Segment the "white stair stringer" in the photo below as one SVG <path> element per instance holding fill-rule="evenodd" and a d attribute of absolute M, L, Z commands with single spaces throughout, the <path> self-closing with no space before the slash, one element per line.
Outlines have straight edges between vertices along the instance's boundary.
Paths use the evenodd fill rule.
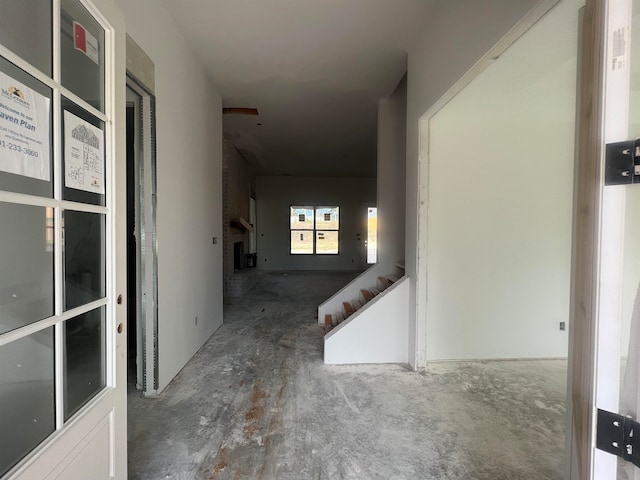
<path fill-rule="evenodd" d="M 409 280 L 406 275 L 326 334 L 324 338 L 324 364 L 331 364 L 400 363 L 407 363 L 409 354 L 408 322 L 409 318 L 408 302 L 409 298 Z"/>

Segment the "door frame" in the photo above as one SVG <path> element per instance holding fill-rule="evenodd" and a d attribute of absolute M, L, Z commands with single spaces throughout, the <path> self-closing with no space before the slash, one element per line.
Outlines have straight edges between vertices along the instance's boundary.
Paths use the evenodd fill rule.
<path fill-rule="evenodd" d="M 578 63 L 578 84 L 575 187 L 571 287 L 571 306 L 569 330 L 569 363 L 567 393 L 566 478 L 573 480 L 587 479 L 593 459 L 592 436 L 595 429 L 594 388 L 596 363 L 596 316 L 597 244 L 599 237 L 600 192 L 596 187 L 596 180 L 601 173 L 602 149 L 599 140 L 602 136 L 603 80 L 601 73 L 604 60 L 604 42 L 605 0 L 586 0 L 581 12 Z M 417 199 L 417 227 L 416 316 L 415 358 L 412 363 L 417 369 L 426 368 L 426 355 L 427 300 L 426 296 L 428 211 L 424 207 L 429 202 L 429 120 L 487 68 L 523 34 L 557 4 L 559 0 L 549 0 L 540 2 L 433 105 L 421 117 L 419 123 L 419 160 L 418 165 L 419 187 Z"/>
<path fill-rule="evenodd" d="M 589 479 L 592 460 L 591 432 L 595 429 L 593 390 L 594 392 L 598 268 L 597 264 L 601 202 L 601 194 L 596 182 L 601 176 L 602 100 L 603 79 L 601 75 L 604 50 L 602 31 L 604 24 L 604 0 L 586 0 L 582 22 L 579 62 L 579 85 L 574 217 L 571 316 L 569 338 L 569 360 L 567 408 L 567 431 L 568 479 Z"/>
<path fill-rule="evenodd" d="M 426 368 L 427 364 L 427 322 L 428 232 L 429 181 L 430 153 L 429 149 L 430 135 L 430 120 L 477 77 L 490 66 L 513 44 L 562 0 L 541 0 L 516 24 L 451 87 L 420 117 L 418 128 L 418 192 L 416 200 L 417 223 L 416 236 L 417 254 L 415 282 L 416 299 L 415 306 L 415 343 L 410 346 L 410 352 L 415 352 L 415 356 L 409 360 L 414 369 L 419 370 Z"/>
<path fill-rule="evenodd" d="M 619 301 L 607 292 L 615 281 L 607 265 L 612 261 L 620 263 L 622 258 L 606 245 L 624 233 L 619 224 L 602 218 L 605 213 L 610 211 L 612 201 L 624 211 L 624 196 L 604 194 L 605 143 L 627 139 L 627 111 L 620 111 L 621 103 L 612 98 L 611 94 L 624 94 L 628 89 L 630 34 L 630 5 L 614 5 L 611 0 L 587 0 L 583 27 L 581 61 L 582 61 L 578 141 L 576 206 L 575 210 L 573 298 L 572 307 L 574 328 L 571 337 L 568 407 L 573 409 L 567 431 L 571 434 L 572 443 L 567 443 L 567 450 L 570 456 L 568 479 L 614 478 L 618 459 L 596 449 L 597 408 L 618 411 L 618 391 L 611 391 L 612 382 L 618 386 L 620 356 L 618 334 L 621 325 L 604 321 L 620 318 Z M 610 64 L 614 32 L 622 32 L 623 57 L 624 68 L 607 73 Z M 603 267 L 603 258 L 609 259 Z"/>
<path fill-rule="evenodd" d="M 128 66 L 126 84 L 140 99 L 139 135 L 136 154 L 138 161 L 136 166 L 139 179 L 136 212 L 137 220 L 136 231 L 139 235 L 136 254 L 139 267 L 137 281 L 139 288 L 135 299 L 129 299 L 136 302 L 138 314 L 136 329 L 139 335 L 137 353 L 138 369 L 142 369 L 142 382 L 140 386 L 145 397 L 156 397 L 158 393 L 158 265 L 156 223 L 157 209 L 157 190 L 155 96 L 151 87 L 146 84 L 133 72 L 142 69 L 153 69 L 153 63 L 136 61 L 145 53 L 140 50 L 133 56 L 130 50 L 138 48 L 128 37 L 127 46 Z"/>

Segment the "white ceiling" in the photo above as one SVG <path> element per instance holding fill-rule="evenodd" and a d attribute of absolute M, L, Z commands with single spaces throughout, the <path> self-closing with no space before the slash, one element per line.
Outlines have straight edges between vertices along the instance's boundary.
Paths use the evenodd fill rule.
<path fill-rule="evenodd" d="M 377 101 L 390 95 L 406 71 L 406 53 L 424 25 L 432 0 L 165 0 L 166 5 L 181 30 L 203 63 L 222 96 L 224 107 L 256 107 L 260 116 L 224 115 L 224 133 L 261 173 L 304 175 L 353 176 L 375 176 Z"/>

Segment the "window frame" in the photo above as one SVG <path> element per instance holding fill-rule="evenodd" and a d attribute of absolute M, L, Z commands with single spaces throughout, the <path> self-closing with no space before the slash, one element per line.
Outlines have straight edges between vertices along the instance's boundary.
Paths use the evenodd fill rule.
<path fill-rule="evenodd" d="M 329 206 L 327 205 L 314 205 L 292 204 L 289 207 L 289 255 L 300 256 L 300 255 L 321 256 L 340 256 L 340 231 L 341 227 L 340 210 L 340 206 L 336 205 Z M 317 240 L 318 232 L 337 232 L 337 252 L 318 252 L 317 245 Z M 292 236 L 294 232 L 311 232 L 312 236 L 312 252 L 294 252 L 292 249 L 293 245 Z M 291 224 L 292 213 L 297 209 L 313 210 L 312 216 L 313 224 L 312 228 L 293 228 Z M 335 209 L 337 213 L 337 217 L 338 227 L 334 229 L 328 228 L 317 228 L 317 212 L 322 209 Z"/>

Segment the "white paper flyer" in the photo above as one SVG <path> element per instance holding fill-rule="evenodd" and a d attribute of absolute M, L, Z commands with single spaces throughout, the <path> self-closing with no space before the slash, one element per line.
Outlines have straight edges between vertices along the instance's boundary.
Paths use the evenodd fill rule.
<path fill-rule="evenodd" d="M 0 170 L 6 172 L 30 177 L 46 181 L 50 181 L 50 99 L 38 93 L 4 73 L 0 72 Z"/>
<path fill-rule="evenodd" d="M 64 136 L 65 186 L 71 188 L 99 194 L 105 194 L 104 179 L 104 170 L 105 162 L 103 144 L 103 131 L 82 119 L 67 111 L 64 111 Z"/>

